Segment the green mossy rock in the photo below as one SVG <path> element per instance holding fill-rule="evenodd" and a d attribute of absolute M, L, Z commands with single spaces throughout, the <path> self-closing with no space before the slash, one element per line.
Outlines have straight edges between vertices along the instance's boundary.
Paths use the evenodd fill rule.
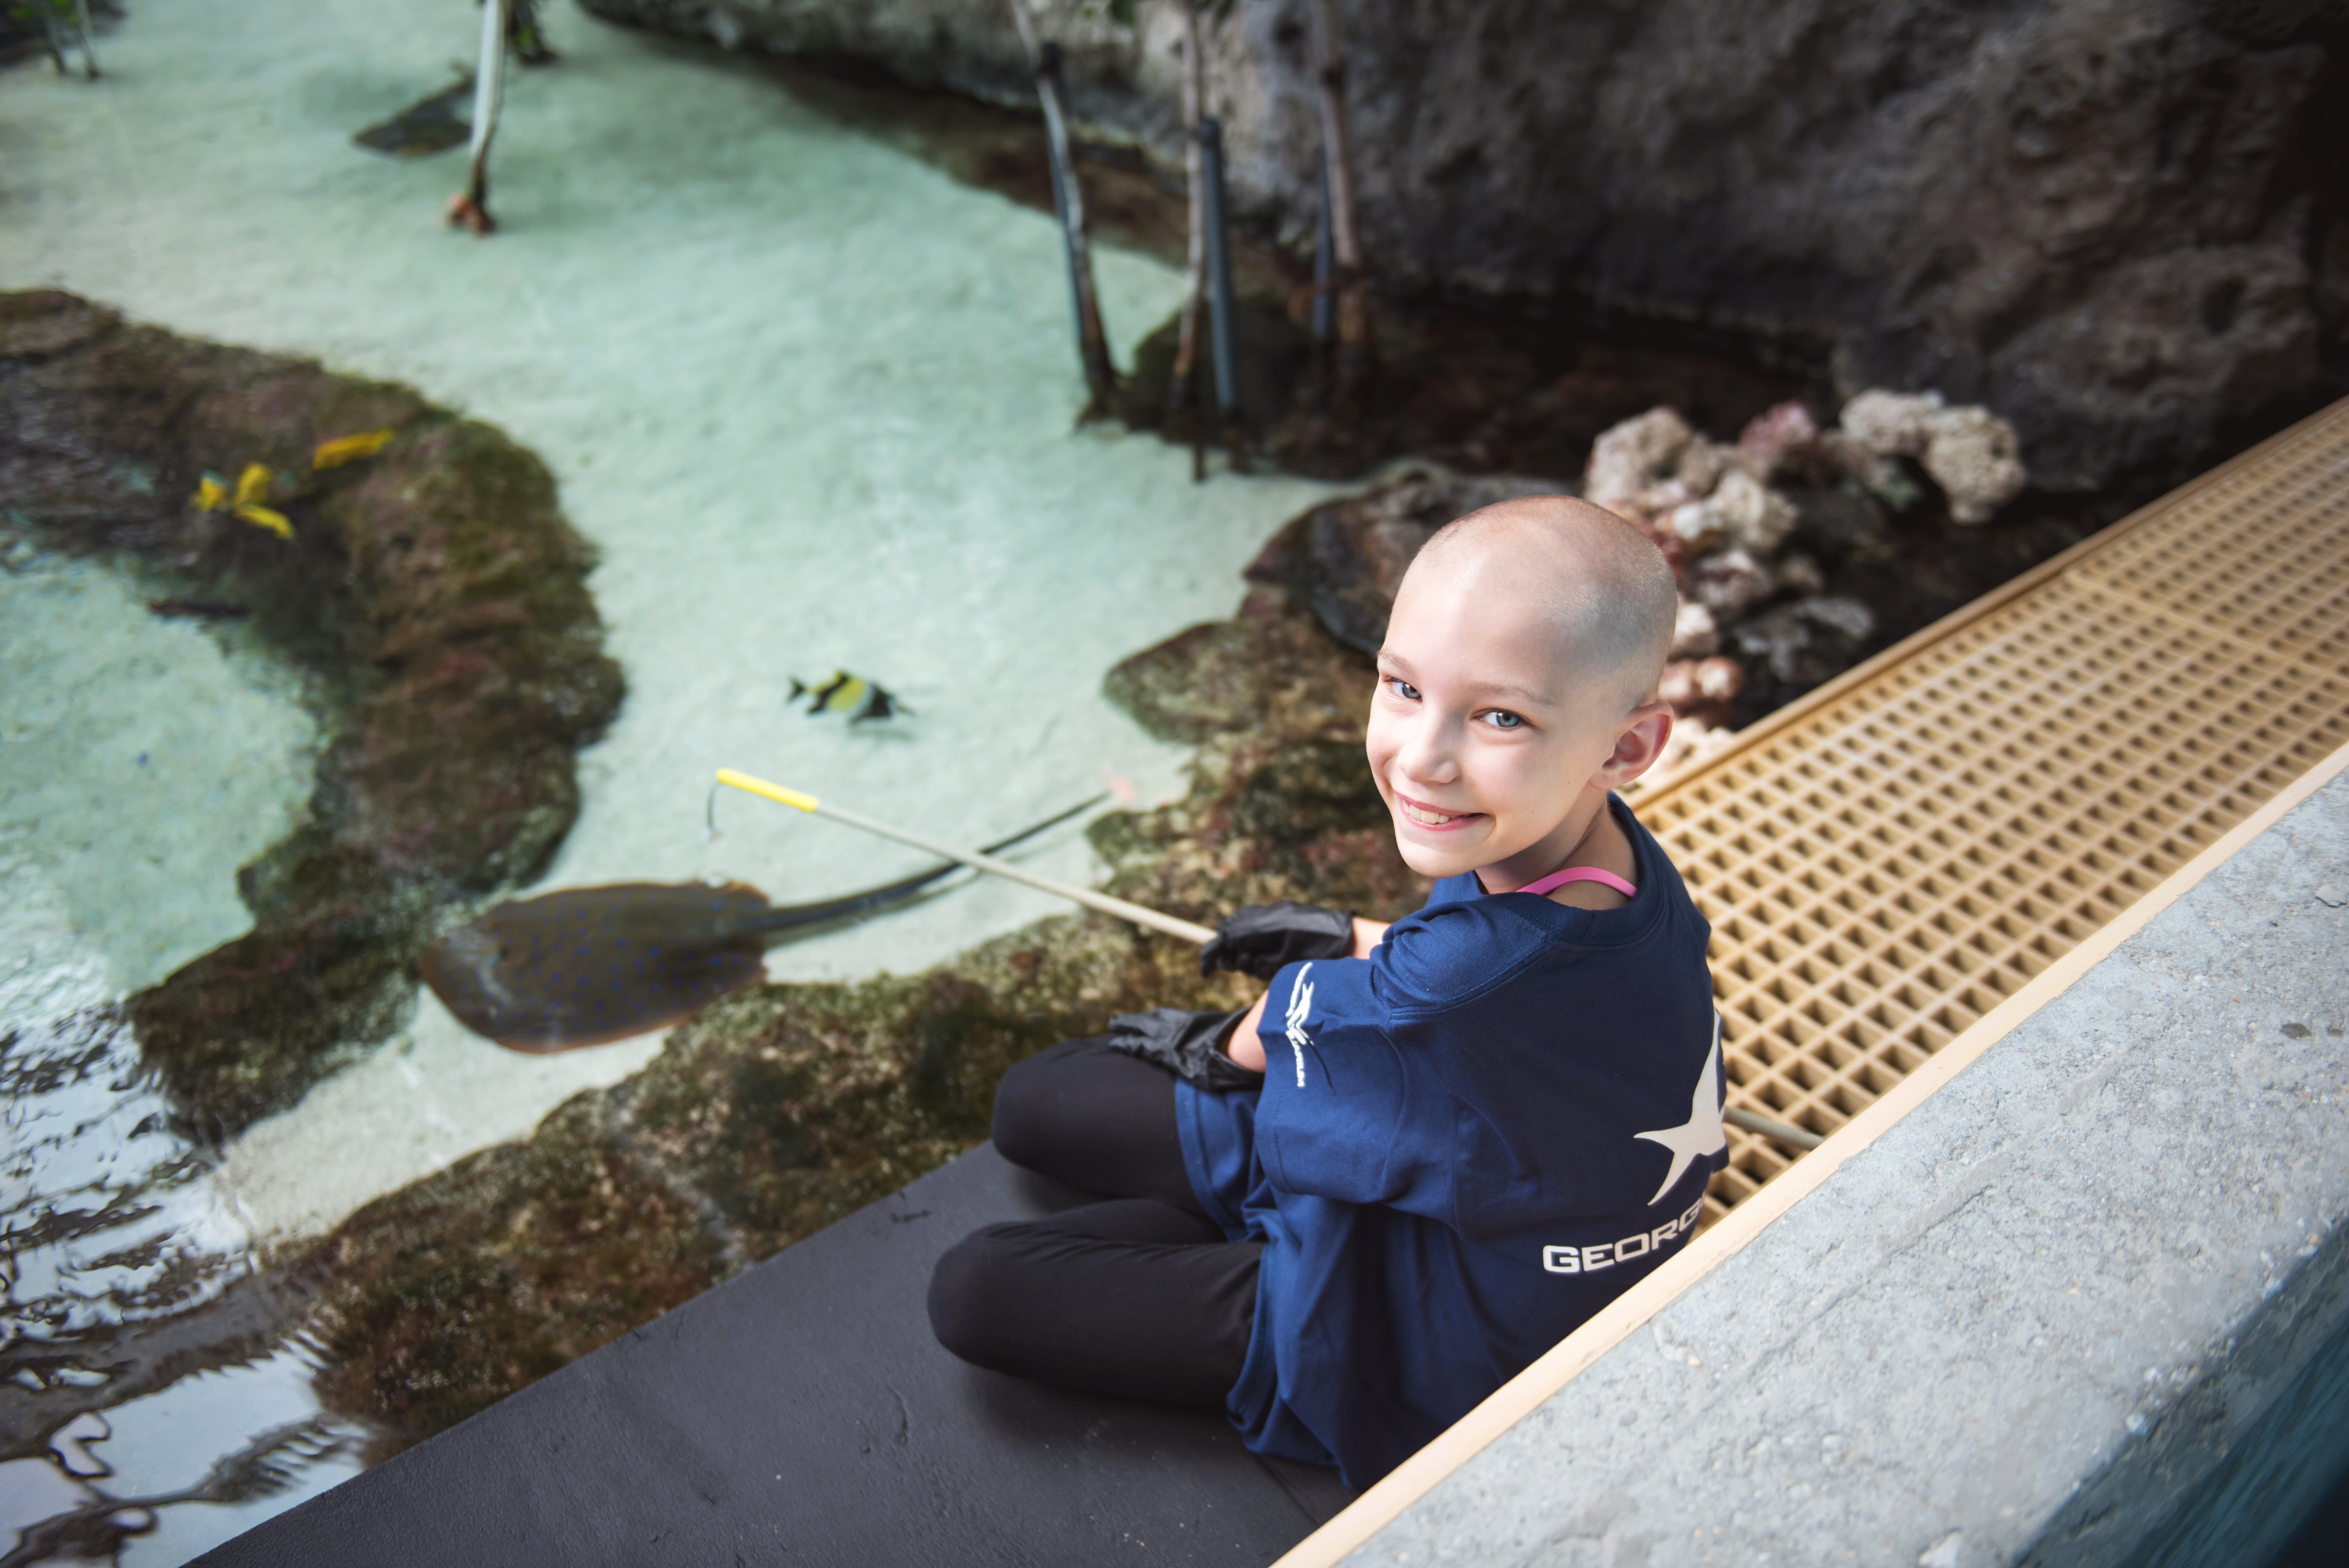
<path fill-rule="evenodd" d="M 219 1137 L 295 1101 L 316 1079 L 394 1028 L 411 995 L 415 955 L 451 903 L 531 875 L 563 839 L 578 810 L 574 756 L 616 712 L 624 689 L 585 583 L 594 552 L 563 519 L 544 465 L 495 429 L 433 407 L 408 389 L 331 374 L 312 362 L 182 339 L 54 290 L 0 294 L 0 486 L 15 522 L 54 549 L 127 559 L 186 592 L 252 606 L 254 626 L 311 676 L 327 736 L 305 824 L 240 875 L 256 926 L 128 1002 L 143 1049 L 194 1131 Z M 291 522 L 292 539 L 191 500 L 207 470 L 234 482 L 254 462 L 272 470 L 265 503 Z M 322 441 L 387 428 L 393 438 L 378 454 L 316 470 L 312 455 Z"/>

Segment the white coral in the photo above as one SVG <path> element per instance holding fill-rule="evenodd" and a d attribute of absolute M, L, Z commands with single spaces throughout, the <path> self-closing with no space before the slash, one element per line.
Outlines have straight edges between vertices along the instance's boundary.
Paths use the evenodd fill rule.
<path fill-rule="evenodd" d="M 2019 458 L 2019 441 L 2013 425 L 1981 406 L 1945 407 L 1938 393 L 1903 394 L 1870 389 L 1847 403 L 1841 414 L 1841 431 L 1865 450 L 1881 456 L 1915 456 L 1948 497 L 1952 520 L 1962 524 L 1982 523 L 2024 488 L 2028 475 Z"/>
<path fill-rule="evenodd" d="M 1904 394 L 1874 389 L 1862 392 L 1846 404 L 1839 419 L 1840 428 L 1867 450 L 1884 456 L 1919 456 L 1925 450 L 1932 418 L 1942 410 L 1943 402 L 1939 393 Z"/>
<path fill-rule="evenodd" d="M 1688 573 L 1690 593 L 1712 612 L 1717 623 L 1734 621 L 1746 611 L 1770 598 L 1778 586 L 1770 567 L 1742 548 L 1733 548 L 1704 558 L 1692 564 Z"/>
<path fill-rule="evenodd" d="M 1719 515 L 1731 542 L 1760 555 L 1776 551 L 1797 523 L 1796 508 L 1783 495 L 1760 482 L 1742 469 L 1731 469 L 1723 476 L 1707 504 Z"/>
<path fill-rule="evenodd" d="M 1952 521 L 1963 524 L 1982 523 L 2024 488 L 2028 475 L 2019 458 L 2019 443 L 2013 424 L 1977 406 L 1943 410 L 1935 419 L 1922 459 L 1924 468 L 1948 495 Z"/>
<path fill-rule="evenodd" d="M 1703 603 L 1682 597 L 1678 604 L 1670 656 L 1673 661 L 1699 657 L 1715 653 L 1719 645 L 1718 626 L 1712 611 Z"/>
<path fill-rule="evenodd" d="M 1692 430 L 1680 416 L 1668 407 L 1659 407 L 1608 429 L 1595 442 L 1586 469 L 1584 493 L 1602 507 L 1629 502 L 1669 471 L 1693 438 Z"/>

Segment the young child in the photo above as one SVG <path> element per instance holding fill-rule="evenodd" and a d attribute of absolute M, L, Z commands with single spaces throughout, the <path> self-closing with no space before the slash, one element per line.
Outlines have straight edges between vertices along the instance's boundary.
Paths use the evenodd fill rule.
<path fill-rule="evenodd" d="M 1423 908 L 1390 926 L 1290 904 L 1244 911 L 1226 922 L 1201 962 L 1268 975 L 1269 989 L 1244 1016 L 1161 1011 L 1117 1019 L 1110 1038 L 1066 1042 L 1011 1068 L 998 1093 L 993 1135 L 1006 1158 L 1112 1200 L 974 1233 L 940 1260 L 928 1295 L 933 1327 L 946 1347 L 977 1365 L 1085 1389 L 1225 1408 L 1254 1451 L 1339 1466 L 1350 1486 L 1370 1485 L 1679 1248 L 1699 1218 L 1707 1180 L 1725 1158 L 1717 1024 L 1704 957 L 1710 932 L 1661 848 L 1611 792 L 1655 762 L 1672 724 L 1654 693 L 1674 625 L 1673 576 L 1655 547 L 1631 525 L 1592 504 L 1552 496 L 1508 502 L 1458 519 L 1432 538 L 1400 585 L 1380 664 L 1366 751 L 1406 862 L 1436 882 Z"/>

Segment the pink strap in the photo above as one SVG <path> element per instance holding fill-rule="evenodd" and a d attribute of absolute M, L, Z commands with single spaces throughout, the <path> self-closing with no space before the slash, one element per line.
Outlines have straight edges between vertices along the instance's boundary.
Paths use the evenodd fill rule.
<path fill-rule="evenodd" d="M 1593 867 L 1569 867 L 1521 887 L 1516 892 L 1544 896 L 1557 887 L 1575 882 L 1595 882 L 1609 887 L 1628 898 L 1636 897 L 1637 890 L 1633 884 L 1605 870 Z"/>

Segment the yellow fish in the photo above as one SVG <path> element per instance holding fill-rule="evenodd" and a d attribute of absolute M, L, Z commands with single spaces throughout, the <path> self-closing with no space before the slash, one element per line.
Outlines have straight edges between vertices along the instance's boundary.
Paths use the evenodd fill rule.
<path fill-rule="evenodd" d="M 192 502 L 202 511 L 214 511 L 225 506 L 239 519 L 290 541 L 295 536 L 292 523 L 282 512 L 259 503 L 268 493 L 272 474 L 265 465 L 252 462 L 242 473 L 233 495 L 219 477 L 207 471 L 202 477 Z"/>
<path fill-rule="evenodd" d="M 294 536 L 294 531 L 289 520 L 283 514 L 272 509 L 251 503 L 236 505 L 233 510 L 235 515 L 247 522 L 273 532 L 285 539 L 291 540 Z"/>
<path fill-rule="evenodd" d="M 793 676 L 788 702 L 807 695 L 812 699 L 806 712 L 810 717 L 828 713 L 846 713 L 851 724 L 888 718 L 905 708 L 894 696 L 875 684 L 837 670 L 825 682 L 812 686 Z"/>
<path fill-rule="evenodd" d="M 334 438 L 319 443 L 314 451 L 313 469 L 320 470 L 339 466 L 349 461 L 376 455 L 394 438 L 395 429 L 386 428 Z"/>

